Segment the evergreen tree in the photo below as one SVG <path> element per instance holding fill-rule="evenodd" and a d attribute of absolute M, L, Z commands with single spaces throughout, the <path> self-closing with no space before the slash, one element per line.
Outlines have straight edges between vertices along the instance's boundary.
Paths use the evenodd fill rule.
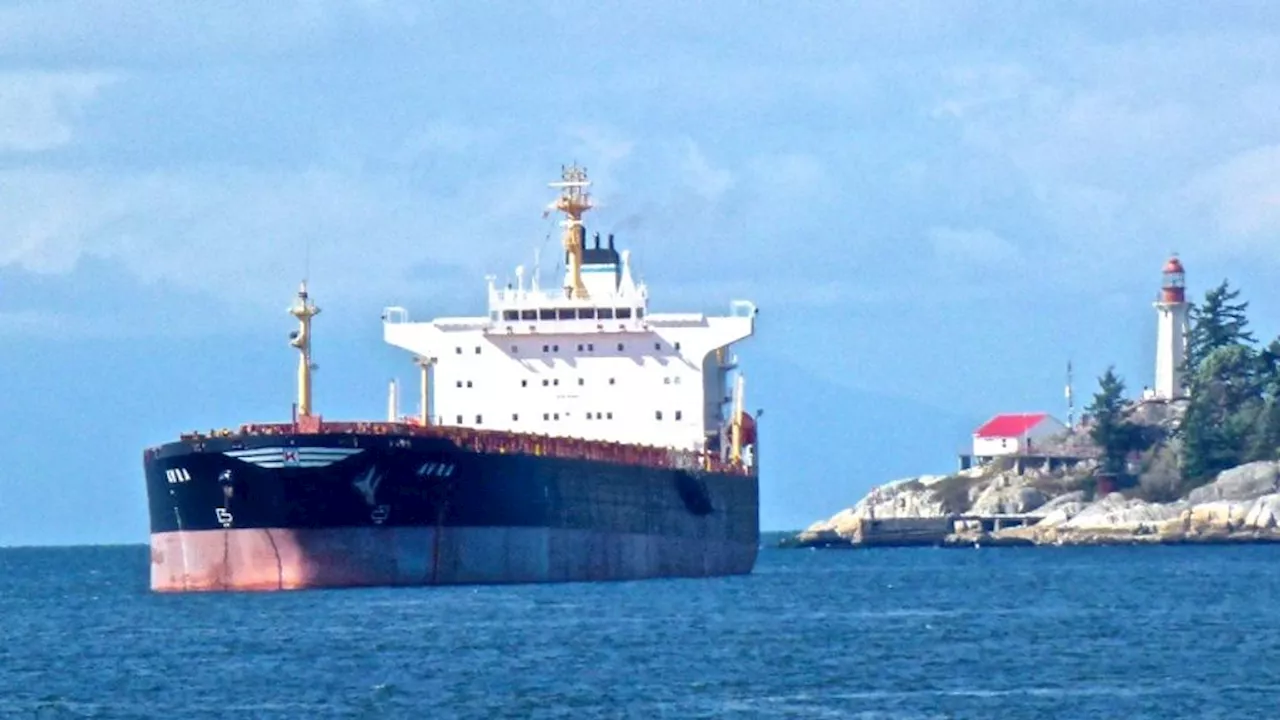
<path fill-rule="evenodd" d="M 1262 408 L 1258 414 L 1249 446 L 1247 458 L 1250 461 L 1280 459 L 1280 337 L 1258 355 L 1257 383 L 1260 388 Z"/>
<path fill-rule="evenodd" d="M 1124 469 L 1125 457 L 1137 442 L 1137 427 L 1125 420 L 1124 382 L 1114 373 L 1114 367 L 1108 367 L 1107 371 L 1099 380 L 1099 390 L 1085 411 L 1095 420 L 1089 432 L 1092 440 L 1103 451 L 1102 468 L 1106 473 L 1121 474 Z"/>
<path fill-rule="evenodd" d="M 1190 307 L 1185 366 L 1185 375 L 1194 376 L 1205 359 L 1215 350 L 1232 345 L 1247 345 L 1255 342 L 1253 335 L 1247 329 L 1248 323 L 1246 315 L 1248 302 L 1236 302 L 1241 291 L 1229 289 L 1228 281 L 1224 280 L 1219 286 L 1207 292 L 1203 303 Z"/>
<path fill-rule="evenodd" d="M 1184 478 L 1194 484 L 1208 481 L 1219 472 L 1245 462 L 1252 453 L 1251 445 L 1259 442 L 1257 429 L 1263 406 L 1259 355 L 1253 349 L 1241 344 L 1231 344 L 1214 349 L 1201 362 L 1193 378 L 1190 402 L 1183 422 L 1184 456 Z"/>

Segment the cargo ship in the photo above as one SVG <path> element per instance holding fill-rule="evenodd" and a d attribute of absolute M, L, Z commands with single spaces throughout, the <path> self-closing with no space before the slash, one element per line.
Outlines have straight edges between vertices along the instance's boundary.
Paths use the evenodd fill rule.
<path fill-rule="evenodd" d="M 744 410 L 744 379 L 732 347 L 754 334 L 757 309 L 751 301 L 732 300 L 725 315 L 650 312 L 648 287 L 634 278 L 629 253 L 595 234 L 589 245 L 583 215 L 594 206 L 585 168 L 563 167 L 555 198 L 543 214 L 563 213 L 564 281 L 547 290 L 540 288 L 537 267 L 527 280 L 522 266 L 502 288 L 488 275 L 488 314 L 415 321 L 403 306 L 383 309 L 384 341 L 410 355 L 420 382 L 418 413 L 400 415 L 395 380 L 389 384 L 386 421 L 328 421 L 312 407 L 312 320 L 320 311 L 303 282 L 289 311 L 299 323 L 289 342 L 298 351 L 297 396 L 289 422 L 251 423 L 232 429 L 187 434 L 143 452 L 150 521 L 151 589 L 159 592 L 618 580 L 748 574 L 755 565 L 759 540 L 757 418 Z"/>

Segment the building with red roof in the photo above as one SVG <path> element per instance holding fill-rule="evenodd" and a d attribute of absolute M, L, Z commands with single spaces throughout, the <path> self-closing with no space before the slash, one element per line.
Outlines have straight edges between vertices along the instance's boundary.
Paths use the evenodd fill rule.
<path fill-rule="evenodd" d="M 997 456 L 1021 454 L 1034 454 L 1037 450 L 1036 441 L 1062 432 L 1067 429 L 1065 425 L 1045 412 L 1033 413 L 1009 413 L 996 415 L 978 428 L 973 435 L 973 455 L 976 461 L 980 463 Z"/>

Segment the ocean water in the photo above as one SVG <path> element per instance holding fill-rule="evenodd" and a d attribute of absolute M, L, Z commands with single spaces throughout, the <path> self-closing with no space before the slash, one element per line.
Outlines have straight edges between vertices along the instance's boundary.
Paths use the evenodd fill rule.
<path fill-rule="evenodd" d="M 0 717 L 45 718 L 686 718 L 1263 718 L 1280 716 L 1280 546 L 1236 547 L 828 550 L 763 550 L 755 574 L 738 578 L 565 585 L 343 590 L 261 594 L 153 595 L 147 589 L 148 553 L 143 547 L 0 550 Z"/>

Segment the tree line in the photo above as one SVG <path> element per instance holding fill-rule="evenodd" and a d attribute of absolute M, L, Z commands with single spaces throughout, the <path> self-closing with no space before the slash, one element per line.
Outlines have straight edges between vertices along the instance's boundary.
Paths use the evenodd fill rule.
<path fill-rule="evenodd" d="M 1213 479 L 1221 471 L 1251 461 L 1280 459 L 1280 337 L 1261 347 L 1248 327 L 1248 304 L 1225 280 L 1190 308 L 1183 377 L 1184 391 L 1189 397 L 1183 417 L 1170 434 L 1158 431 L 1130 419 L 1136 404 L 1124 399 L 1124 382 L 1110 367 L 1099 379 L 1099 388 L 1086 411 L 1093 417 L 1089 435 L 1101 451 L 1100 470 L 1122 480 L 1134 481 L 1127 460 L 1133 452 L 1144 453 L 1145 477 L 1139 478 L 1150 499 L 1169 500 Z"/>

